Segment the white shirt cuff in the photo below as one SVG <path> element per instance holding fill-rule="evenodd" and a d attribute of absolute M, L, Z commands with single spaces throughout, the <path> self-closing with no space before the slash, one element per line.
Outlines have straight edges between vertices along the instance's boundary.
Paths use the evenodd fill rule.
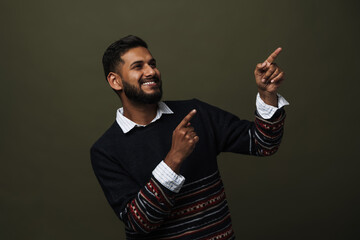
<path fill-rule="evenodd" d="M 278 107 L 276 107 L 266 104 L 261 98 L 259 93 L 258 92 L 256 99 L 256 105 L 257 111 L 260 116 L 265 119 L 270 119 L 278 109 L 286 105 L 290 105 L 289 104 L 281 95 L 277 93 L 278 99 Z"/>
<path fill-rule="evenodd" d="M 165 187 L 171 191 L 178 193 L 180 190 L 185 180 L 185 178 L 181 175 L 176 174 L 164 161 L 161 161 L 153 171 L 152 173 L 155 178 Z"/>

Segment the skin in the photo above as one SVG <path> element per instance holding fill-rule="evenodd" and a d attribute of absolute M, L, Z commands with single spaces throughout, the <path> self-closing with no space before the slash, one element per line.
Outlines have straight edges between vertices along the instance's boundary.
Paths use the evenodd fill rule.
<path fill-rule="evenodd" d="M 127 98 L 123 91 L 123 82 L 130 84 L 148 94 L 152 94 L 160 90 L 161 78 L 160 72 L 156 66 L 156 62 L 149 50 L 143 47 L 137 47 L 129 50 L 121 56 L 122 61 L 118 66 L 116 72 L 110 72 L 107 77 L 108 82 L 111 87 L 119 92 L 120 98 L 123 104 L 124 116 L 133 121 L 139 124 L 146 125 L 150 123 L 156 115 L 157 107 L 157 103 L 153 104 L 141 104 L 134 102 Z M 190 122 L 196 113 L 194 108 L 179 124 L 173 131 L 172 142 L 171 148 L 164 160 L 164 161 L 175 173 L 179 174 L 182 162 L 192 153 L 199 139 L 195 131 Z M 273 62 L 282 50 L 281 48 L 277 48 L 264 62 L 257 64 L 254 73 L 256 82 L 260 96 L 265 103 L 277 107 L 278 102 L 277 97 L 277 90 L 284 79 L 284 72 Z M 142 82 L 147 81 L 153 81 L 154 77 L 159 79 L 159 81 L 149 85 L 143 85 Z"/>
<path fill-rule="evenodd" d="M 284 79 L 284 73 L 277 65 L 274 61 L 282 50 L 283 49 L 279 47 L 262 63 L 257 63 L 254 73 L 256 82 L 261 99 L 267 104 L 277 107 L 278 105 L 277 94 L 277 90 L 283 81 Z"/>
<path fill-rule="evenodd" d="M 191 125 L 190 121 L 196 113 L 196 111 L 194 108 L 180 123 L 173 132 L 172 140 L 172 144 L 171 148 L 164 161 L 175 173 L 179 174 L 181 165 L 184 160 L 192 153 L 196 145 L 199 140 L 199 138 Z"/>
<path fill-rule="evenodd" d="M 109 85 L 118 92 L 123 105 L 124 112 L 124 116 L 133 121 L 139 124 L 145 125 L 149 124 L 156 115 L 157 107 L 157 103 L 151 104 L 141 104 L 131 101 L 125 94 L 123 90 L 123 81 L 124 81 L 142 90 L 147 94 L 152 94 L 160 91 L 159 86 L 160 82 L 149 85 L 143 85 L 139 83 L 142 81 L 150 81 L 156 76 L 161 82 L 161 75 L 156 66 L 156 61 L 147 48 L 141 47 L 137 47 L 129 50 L 121 56 L 122 62 L 118 66 L 116 72 L 110 72 L 107 77 Z"/>

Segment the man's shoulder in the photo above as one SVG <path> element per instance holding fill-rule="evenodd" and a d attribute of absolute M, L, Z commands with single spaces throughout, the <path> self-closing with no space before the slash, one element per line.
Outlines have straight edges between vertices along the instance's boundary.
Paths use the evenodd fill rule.
<path fill-rule="evenodd" d="M 207 103 L 203 102 L 196 98 L 192 98 L 194 99 L 182 100 L 167 100 L 163 102 L 172 109 L 175 108 L 194 108 Z"/>
<path fill-rule="evenodd" d="M 171 109 L 174 111 L 176 111 L 179 109 L 183 109 L 187 111 L 189 110 L 196 109 L 202 111 L 212 112 L 215 111 L 223 111 L 222 109 L 218 108 L 218 107 L 203 101 L 196 98 L 192 98 L 194 99 L 184 100 L 168 101 L 164 101 L 169 107 Z"/>
<path fill-rule="evenodd" d="M 92 146 L 91 149 L 98 148 L 102 148 L 113 145 L 114 143 L 115 135 L 118 140 L 120 136 L 120 139 L 122 135 L 124 135 L 121 129 L 117 123 L 116 120 L 103 134 Z"/>
<path fill-rule="evenodd" d="M 179 100 L 168 100 L 162 101 L 168 105 L 177 106 L 177 105 L 181 106 L 185 106 L 186 105 L 191 104 L 196 101 L 198 100 L 194 98 L 195 99 Z"/>

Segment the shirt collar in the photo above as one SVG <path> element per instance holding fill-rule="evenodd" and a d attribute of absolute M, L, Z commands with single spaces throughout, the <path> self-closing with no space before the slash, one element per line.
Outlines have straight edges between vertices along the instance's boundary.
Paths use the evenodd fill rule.
<path fill-rule="evenodd" d="M 127 118 L 123 115 L 123 109 L 122 107 L 118 109 L 116 113 L 116 120 L 118 124 L 122 130 L 125 134 L 129 132 L 131 130 L 136 127 L 146 127 L 146 125 L 141 125 L 134 122 Z M 152 123 L 158 120 L 162 115 L 163 114 L 173 114 L 174 112 L 163 102 L 159 102 L 157 112 L 155 118 L 150 122 Z"/>

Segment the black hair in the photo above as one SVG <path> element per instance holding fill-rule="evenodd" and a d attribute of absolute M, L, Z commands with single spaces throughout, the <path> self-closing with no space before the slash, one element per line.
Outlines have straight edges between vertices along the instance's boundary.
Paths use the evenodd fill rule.
<path fill-rule="evenodd" d="M 108 47 L 104 53 L 102 60 L 105 76 L 106 79 L 107 77 L 110 72 L 116 72 L 116 66 L 120 63 L 118 62 L 122 62 L 121 56 L 124 54 L 130 49 L 137 47 L 141 47 L 148 48 L 148 47 L 145 41 L 140 38 L 136 36 L 131 35 L 127 35 L 129 36 L 124 37 L 113 43 Z"/>

